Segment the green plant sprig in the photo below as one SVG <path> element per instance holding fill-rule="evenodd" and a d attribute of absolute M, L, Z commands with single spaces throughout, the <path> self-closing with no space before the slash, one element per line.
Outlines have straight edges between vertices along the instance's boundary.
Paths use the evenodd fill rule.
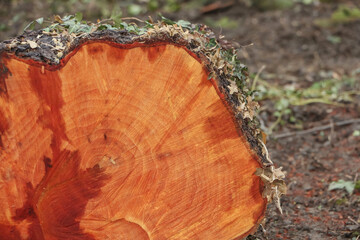
<path fill-rule="evenodd" d="M 341 79 L 328 79 L 317 82 L 313 84 L 308 88 L 302 89 L 297 89 L 290 87 L 286 87 L 284 88 L 270 83 L 260 78 L 256 75 L 253 81 L 253 88 L 255 91 L 255 98 L 257 101 L 270 100 L 274 102 L 275 111 L 273 115 L 277 118 L 267 130 L 267 134 L 271 135 L 278 125 L 281 125 L 285 123 L 284 119 L 288 119 L 292 123 L 297 123 L 298 121 L 295 117 L 292 108 L 294 106 L 302 106 L 315 103 L 325 104 L 335 106 L 342 107 L 346 106 L 346 103 L 351 103 L 356 101 L 354 96 L 360 96 L 360 90 L 356 90 L 357 86 L 356 85 L 356 76 L 349 77 L 345 77 Z"/>

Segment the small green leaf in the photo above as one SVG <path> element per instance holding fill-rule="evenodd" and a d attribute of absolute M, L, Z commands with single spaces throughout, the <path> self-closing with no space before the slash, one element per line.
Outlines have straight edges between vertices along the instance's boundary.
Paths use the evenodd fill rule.
<path fill-rule="evenodd" d="M 236 29 L 238 26 L 239 25 L 237 21 L 233 20 L 226 16 L 227 17 L 223 17 L 216 21 L 214 25 L 216 26 L 214 27 L 219 27 L 227 29 Z"/>
<path fill-rule="evenodd" d="M 58 24 L 60 23 L 56 23 L 51 25 L 47 28 L 46 29 L 50 30 L 48 32 L 52 31 L 53 30 L 57 30 L 60 25 Z"/>
<path fill-rule="evenodd" d="M 82 22 L 81 21 L 83 17 L 83 14 L 81 12 L 77 12 L 75 16 L 75 18 L 78 22 Z"/>
<path fill-rule="evenodd" d="M 342 39 L 340 38 L 342 37 L 331 35 L 327 37 L 327 40 L 333 44 L 337 44 L 341 43 Z"/>
<path fill-rule="evenodd" d="M 360 180 L 358 180 L 355 184 L 355 189 L 360 190 Z"/>
<path fill-rule="evenodd" d="M 120 22 L 119 28 L 122 29 L 126 29 L 127 31 L 128 27 L 128 24 L 125 22 Z"/>
<path fill-rule="evenodd" d="M 180 10 L 180 5 L 178 1 L 176 0 L 166 0 L 165 2 L 164 11 L 167 12 L 175 12 L 179 10 Z"/>
<path fill-rule="evenodd" d="M 287 109 L 289 107 L 289 103 L 290 104 L 288 99 L 282 98 L 277 102 L 276 101 L 275 108 L 280 111 L 283 110 Z"/>
<path fill-rule="evenodd" d="M 74 19 L 70 19 L 65 21 L 62 23 L 63 25 L 69 28 L 75 25 L 76 25 L 76 23 Z"/>
<path fill-rule="evenodd" d="M 145 21 L 145 25 L 146 23 L 145 28 L 147 29 L 152 28 L 155 26 L 153 24 L 148 21 Z"/>
<path fill-rule="evenodd" d="M 86 25 L 76 25 L 78 26 L 75 31 L 77 32 L 81 32 L 90 33 L 92 29 L 92 26 Z"/>
<path fill-rule="evenodd" d="M 0 31 L 4 31 L 8 29 L 6 25 L 7 24 L 1 23 L 0 26 Z"/>
<path fill-rule="evenodd" d="M 290 116 L 289 121 L 292 123 L 296 123 L 296 118 L 294 116 Z"/>
<path fill-rule="evenodd" d="M 74 18 L 74 16 L 72 15 L 66 15 L 68 16 L 64 16 L 62 19 L 63 22 L 64 20 L 64 22 Z"/>
<path fill-rule="evenodd" d="M 136 4 L 132 4 L 128 6 L 128 13 L 133 16 L 139 15 L 142 11 L 143 10 L 141 6 Z"/>
<path fill-rule="evenodd" d="M 98 30 L 103 30 L 106 29 L 113 30 L 117 29 L 109 24 L 104 24 L 100 25 L 97 29 Z"/>
<path fill-rule="evenodd" d="M 112 26 L 108 24 L 102 24 L 104 25 L 100 25 L 97 29 L 97 30 L 101 30 L 110 29 L 112 28 Z"/>
<path fill-rule="evenodd" d="M 291 109 L 287 108 L 285 109 L 284 110 L 284 114 L 291 114 L 292 113 Z"/>
<path fill-rule="evenodd" d="M 355 183 L 353 181 L 349 181 L 339 180 L 340 181 L 330 183 L 328 190 L 342 189 L 346 189 L 346 191 L 350 194 L 348 195 L 352 195 L 352 194 L 355 188 Z"/>
<path fill-rule="evenodd" d="M 116 15 L 111 16 L 111 18 L 114 22 L 114 27 L 119 28 L 122 22 L 122 15 L 121 13 Z"/>
<path fill-rule="evenodd" d="M 162 22 L 169 25 L 173 25 L 177 22 L 175 22 L 165 17 L 161 14 L 159 14 L 160 17 Z"/>
<path fill-rule="evenodd" d="M 157 0 L 149 0 L 148 3 L 148 8 L 150 11 L 154 11 L 159 8 L 159 4 Z"/>
<path fill-rule="evenodd" d="M 282 112 L 276 111 L 274 113 L 275 118 L 276 117 L 281 117 L 282 114 L 280 113 Z"/>
<path fill-rule="evenodd" d="M 211 38 L 207 44 L 207 46 L 205 47 L 211 48 L 217 46 L 217 43 L 215 38 Z"/>
<path fill-rule="evenodd" d="M 24 31 L 29 30 L 33 30 L 35 26 L 35 23 L 37 22 L 33 21 L 29 23 L 24 29 Z"/>
<path fill-rule="evenodd" d="M 69 26 L 69 33 L 71 33 L 76 32 L 79 28 L 79 26 L 74 24 L 74 25 Z"/>
<path fill-rule="evenodd" d="M 184 28 L 189 28 L 190 30 L 191 26 L 191 23 L 187 21 L 183 20 L 180 20 L 176 22 L 176 24 Z"/>
<path fill-rule="evenodd" d="M 313 0 L 302 0 L 302 4 L 303 3 L 307 5 L 311 4 L 315 1 Z"/>
<path fill-rule="evenodd" d="M 339 23 L 343 23 L 353 21 L 360 19 L 360 9 L 356 7 L 349 7 L 344 5 L 340 5 L 336 11 L 332 14 L 331 19 L 334 22 Z"/>
<path fill-rule="evenodd" d="M 353 132 L 353 136 L 357 137 L 360 136 L 360 130 L 356 130 Z"/>
<path fill-rule="evenodd" d="M 40 24 L 43 24 L 44 18 L 42 17 L 35 20 L 38 24 L 42 25 Z"/>

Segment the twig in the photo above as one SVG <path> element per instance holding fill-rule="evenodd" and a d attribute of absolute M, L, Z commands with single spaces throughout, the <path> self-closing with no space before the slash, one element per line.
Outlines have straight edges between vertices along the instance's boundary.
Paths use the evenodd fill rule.
<path fill-rule="evenodd" d="M 124 17 L 120 19 L 123 20 L 133 20 L 141 22 L 146 22 L 138 18 L 134 17 Z"/>
<path fill-rule="evenodd" d="M 281 122 L 283 114 L 283 111 L 281 111 L 275 122 L 268 128 L 268 130 L 267 134 L 270 135 L 274 132 L 273 131 L 277 125 Z"/>
<path fill-rule="evenodd" d="M 331 128 L 329 129 L 331 129 L 329 137 L 329 142 L 331 146 L 333 144 L 333 140 L 335 133 L 335 129 L 333 128 L 335 128 L 333 119 L 331 119 L 330 122 Z"/>
<path fill-rule="evenodd" d="M 231 0 L 226 2 L 220 1 L 218 1 L 205 6 L 200 10 L 202 14 L 204 14 L 209 13 L 214 11 L 219 10 L 230 7 L 235 4 L 235 1 Z"/>
<path fill-rule="evenodd" d="M 240 45 L 241 48 L 247 48 L 255 45 L 253 44 L 255 43 L 250 43 L 246 45 Z"/>
<path fill-rule="evenodd" d="M 264 226 L 262 225 L 264 224 L 260 224 L 261 230 L 262 228 L 263 236 L 264 236 L 266 240 L 268 240 L 267 233 L 267 232 Z"/>
<path fill-rule="evenodd" d="M 346 105 L 344 104 L 338 103 L 328 99 L 324 98 L 311 98 L 307 99 L 300 99 L 297 101 L 292 101 L 290 105 L 299 106 L 307 105 L 313 103 L 321 103 L 336 106 L 343 107 Z"/>
<path fill-rule="evenodd" d="M 283 133 L 277 134 L 272 136 L 272 137 L 277 139 L 282 138 L 284 138 L 296 135 L 303 135 L 319 131 L 326 130 L 332 127 L 332 124 L 327 124 L 327 125 L 315 127 L 310 129 L 293 132 Z M 341 121 L 339 122 L 333 123 L 333 126 L 342 126 L 356 123 L 360 123 L 360 118 L 356 118 L 358 119 L 353 119 Z"/>
<path fill-rule="evenodd" d="M 261 67 L 254 78 L 253 85 L 252 83 L 251 91 L 254 91 L 256 87 L 256 84 L 259 78 L 259 76 L 266 67 L 267 66 L 263 65 Z"/>
<path fill-rule="evenodd" d="M 349 216 L 348 217 L 349 220 L 357 225 L 359 225 L 359 223 L 357 221 L 353 219 Z"/>

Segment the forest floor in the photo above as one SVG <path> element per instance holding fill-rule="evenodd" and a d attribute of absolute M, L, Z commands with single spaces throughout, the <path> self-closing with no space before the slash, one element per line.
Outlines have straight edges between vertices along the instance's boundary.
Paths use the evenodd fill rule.
<path fill-rule="evenodd" d="M 360 178 L 360 138 L 355 132 L 360 129 L 360 98 L 356 97 L 352 102 L 346 102 L 341 106 L 330 104 L 315 103 L 289 107 L 296 120 L 301 123 L 301 129 L 309 129 L 329 125 L 330 127 L 322 131 L 314 131 L 301 135 L 297 134 L 299 126 L 288 121 L 278 126 L 270 137 L 286 132 L 294 134 L 287 137 L 267 140 L 270 154 L 275 164 L 283 167 L 287 174 L 288 193 L 282 200 L 283 215 L 279 214 L 274 205 L 269 206 L 264 232 L 261 228 L 249 239 L 360 239 L 360 192 L 358 188 L 351 195 L 343 189 L 328 191 L 330 183 L 340 180 L 357 182 Z M 227 16 L 239 25 L 234 29 L 222 29 L 222 34 L 243 46 L 240 55 L 249 68 L 250 72 L 257 73 L 263 69 L 259 76 L 271 85 L 284 86 L 292 86 L 296 88 L 306 88 L 320 81 L 336 78 L 343 82 L 347 76 L 352 76 L 359 91 L 360 79 L 360 20 L 327 27 L 320 27 L 316 23 L 319 19 L 330 18 L 332 13 L 339 7 L 335 4 L 322 4 L 318 6 L 299 5 L 287 10 L 262 12 L 244 7 L 240 5 L 206 16 L 215 19 Z M 261 101 L 264 110 L 259 114 L 263 122 L 273 122 L 277 119 L 273 114 L 276 110 L 272 99 Z M 336 122 L 347 120 L 354 123 L 336 127 Z"/>
<path fill-rule="evenodd" d="M 343 189 L 328 191 L 331 183 L 340 180 L 355 182 L 360 179 L 360 137 L 353 133 L 360 129 L 360 99 L 358 94 L 352 101 L 342 101 L 343 105 L 314 103 L 297 106 L 288 106 L 298 125 L 285 120 L 275 128 L 267 143 L 271 157 L 277 166 L 282 166 L 287 173 L 288 193 L 282 199 L 283 215 L 279 214 L 274 205 L 270 203 L 266 223 L 249 239 L 356 239 L 360 239 L 360 192 L 357 188 L 351 195 Z M 249 73 L 259 73 L 258 76 L 272 86 L 292 87 L 296 89 L 307 88 L 322 81 L 347 82 L 346 78 L 352 78 L 359 92 L 360 88 L 360 20 L 344 22 L 340 24 L 332 24 L 331 14 L 339 8 L 338 4 L 321 4 L 317 6 L 298 5 L 286 10 L 260 11 L 238 4 L 226 9 L 195 17 L 194 22 L 225 23 L 223 28 L 214 28 L 228 39 L 241 45 L 240 57 L 249 68 Z M 276 121 L 274 99 L 261 101 L 263 111 L 260 114 L 262 121 L 268 123 Z M 325 27 L 319 25 L 320 19 L 327 19 L 331 26 Z M 311 129 L 315 127 L 314 131 L 304 134 L 296 134 L 301 129 Z M 336 123 L 347 120 L 351 123 L 336 127 Z M 276 138 L 281 133 L 290 133 L 288 137 Z M 321 127 L 329 125 L 327 129 L 320 131 Z M 340 95 L 340 88 L 334 92 Z M 225 28 L 228 24 L 232 28 Z"/>
<path fill-rule="evenodd" d="M 248 67 L 252 77 L 258 72 L 257 79 L 267 83 L 268 88 L 279 86 L 296 89 L 306 89 L 320 82 L 334 84 L 352 82 L 350 89 L 345 89 L 348 93 L 353 91 L 352 99 L 335 99 L 342 96 L 343 86 L 332 90 L 332 102 L 328 104 L 321 103 L 291 104 L 290 99 L 285 107 L 286 113 L 273 130 L 267 142 L 272 160 L 278 166 L 282 166 L 287 173 L 288 193 L 282 199 L 283 215 L 279 214 L 274 205 L 270 203 L 265 225 L 247 239 L 360 239 L 360 191 L 358 185 L 352 194 L 343 189 L 329 190 L 330 184 L 339 180 L 343 180 L 348 183 L 357 182 L 360 178 L 360 67 L 360 22 L 358 18 L 345 19 L 340 23 L 329 20 L 334 12 L 338 10 L 339 4 L 330 4 L 308 5 L 298 4 L 286 10 L 261 11 L 236 3 L 226 8 L 219 8 L 203 15 L 197 8 L 184 9 L 166 16 L 175 19 L 185 19 L 193 22 L 211 25 L 217 33 L 225 35 L 228 40 L 238 43 L 240 47 L 239 56 Z M 297 91 L 274 92 L 285 96 L 270 97 L 261 101 L 262 108 L 259 116 L 267 129 L 277 120 L 276 108 L 283 97 L 291 98 Z M 0 32 L 2 39 L 16 35 L 19 29 Z M 313 129 L 307 133 L 298 134 L 300 130 Z M 338 122 L 349 121 L 339 127 Z"/>

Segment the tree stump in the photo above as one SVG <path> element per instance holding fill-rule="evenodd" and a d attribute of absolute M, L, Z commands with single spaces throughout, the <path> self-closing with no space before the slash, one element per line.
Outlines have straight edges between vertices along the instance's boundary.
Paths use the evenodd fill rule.
<path fill-rule="evenodd" d="M 32 31 L 0 44 L 1 61 L 0 94 L 0 239 L 227 239 L 242 238 L 253 232 L 264 217 L 267 202 L 279 198 L 283 186 L 282 173 L 274 168 L 261 137 L 253 112 L 256 105 L 243 89 L 238 87 L 244 79 L 232 77 L 246 68 L 224 55 L 231 52 L 222 47 L 204 26 L 202 31 L 190 31 L 177 25 L 157 23 L 139 35 L 127 30 L 105 30 L 84 34 L 71 34 L 66 29 L 62 32 Z"/>

